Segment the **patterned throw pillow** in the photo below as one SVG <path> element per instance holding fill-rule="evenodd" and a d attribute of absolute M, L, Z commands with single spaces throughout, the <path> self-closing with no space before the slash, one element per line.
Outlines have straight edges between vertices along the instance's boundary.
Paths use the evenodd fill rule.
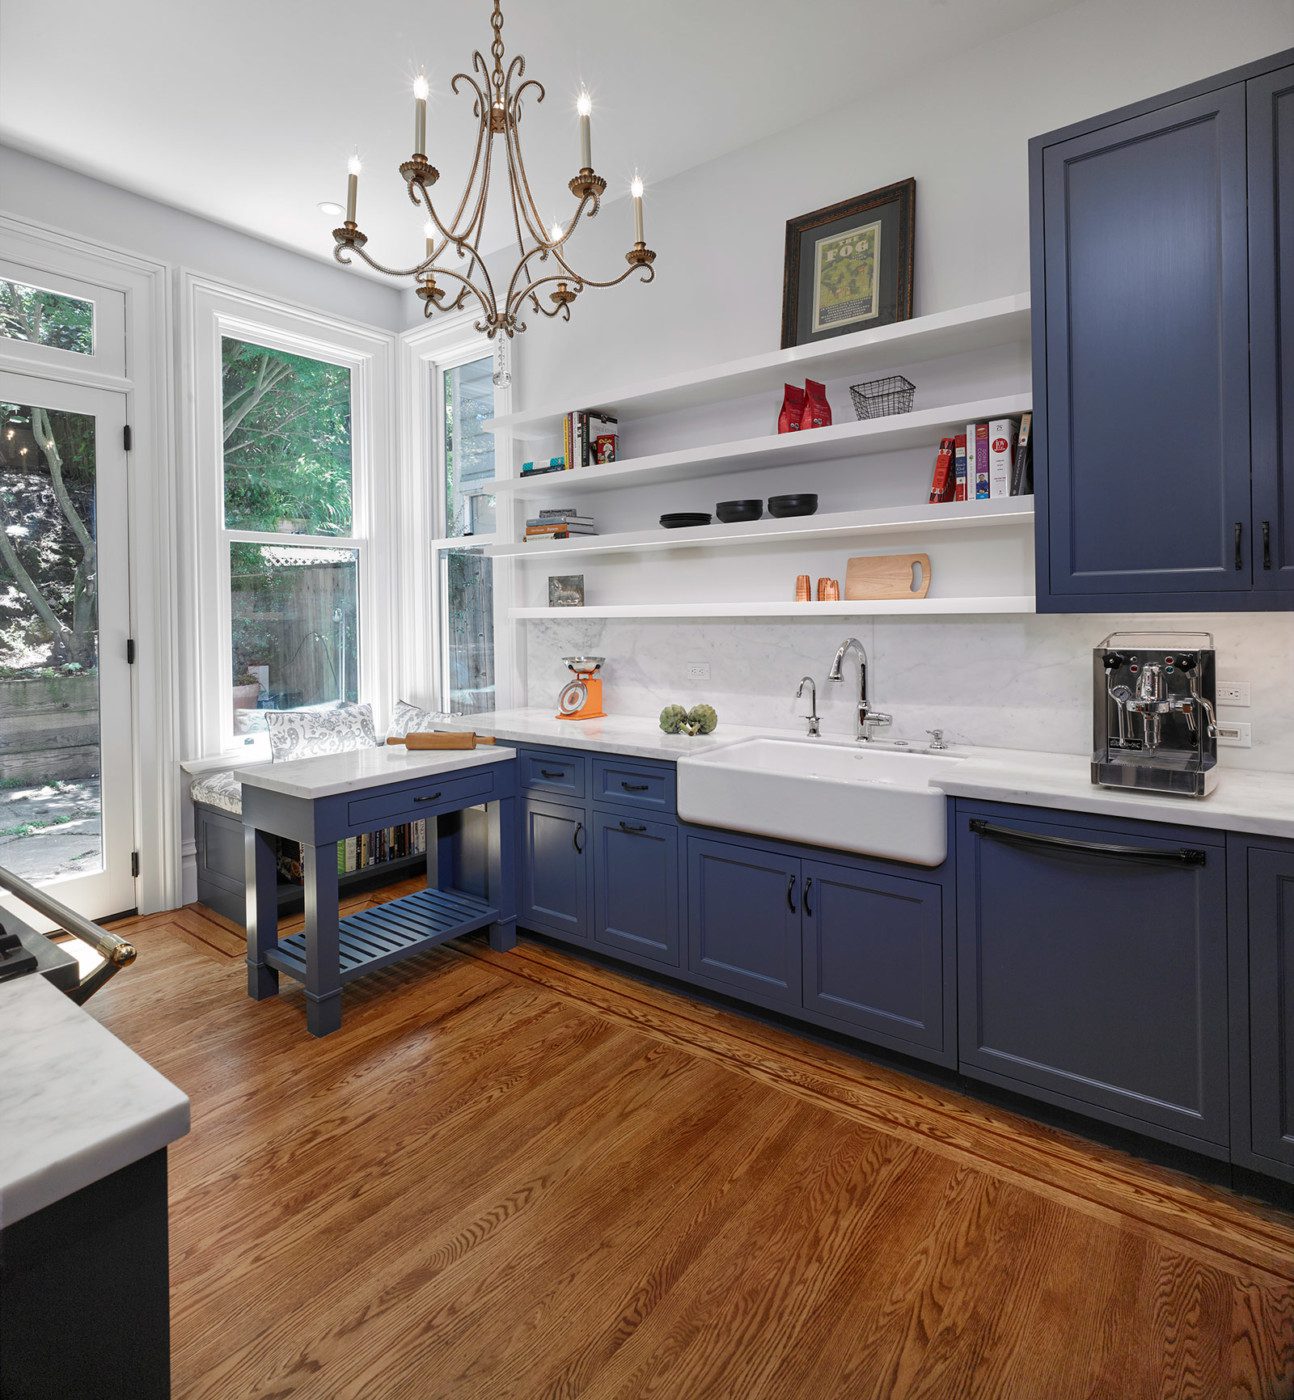
<path fill-rule="evenodd" d="M 366 703 L 322 711 L 264 711 L 273 761 L 277 762 L 337 753 L 377 746 L 371 706 Z"/>
<path fill-rule="evenodd" d="M 427 710 L 403 700 L 398 700 L 393 709 L 390 725 L 387 732 L 389 737 L 402 738 L 411 732 L 421 732 L 430 731 L 449 717 L 445 713 Z"/>

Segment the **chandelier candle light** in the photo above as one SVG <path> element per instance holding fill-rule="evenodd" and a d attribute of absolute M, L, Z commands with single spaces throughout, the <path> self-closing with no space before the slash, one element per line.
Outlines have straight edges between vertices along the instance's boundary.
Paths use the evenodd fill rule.
<path fill-rule="evenodd" d="M 520 147 L 519 126 L 523 97 L 532 89 L 535 102 L 543 101 L 546 89 L 534 79 L 524 79 L 525 59 L 519 54 L 504 64 L 501 0 L 493 0 L 491 65 L 479 50 L 473 54 L 472 73 L 456 73 L 450 87 L 455 94 L 470 87 L 478 126 L 470 172 L 453 216 L 444 221 L 429 193 L 440 176 L 426 155 L 429 82 L 423 71 L 414 79 L 415 119 L 414 154 L 399 167 L 411 203 L 425 208 L 425 258 L 413 268 L 397 269 L 380 264 L 364 250 L 368 240 L 356 222 L 358 182 L 362 167 L 357 155 L 349 160 L 345 223 L 333 231 L 335 259 L 348 265 L 354 256 L 388 276 L 413 278 L 426 315 L 460 310 L 474 298 L 482 313 L 475 328 L 492 339 L 501 331 L 509 338 L 527 327 L 518 317 L 527 305 L 546 316 L 570 320 L 570 306 L 586 287 L 612 287 L 639 271 L 642 282 L 654 281 L 655 252 L 646 247 L 643 231 L 643 183 L 636 173 L 631 185 L 635 241 L 626 255 L 626 271 L 602 281 L 578 273 L 568 261 L 566 247 L 582 218 L 596 216 L 607 183 L 593 168 L 591 150 L 591 97 L 582 89 L 575 104 L 579 122 L 580 169 L 567 185 L 577 205 L 565 225 L 555 220 L 547 230 L 532 193 Z M 485 223 L 496 137 L 502 140 L 518 259 L 501 295 L 479 249 Z M 448 266 L 447 253 L 457 266 Z"/>

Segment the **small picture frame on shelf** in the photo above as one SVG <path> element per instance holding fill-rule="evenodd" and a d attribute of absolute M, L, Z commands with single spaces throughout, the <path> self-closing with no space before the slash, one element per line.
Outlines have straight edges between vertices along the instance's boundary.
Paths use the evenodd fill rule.
<path fill-rule="evenodd" d="M 585 603 L 585 587 L 583 575 L 548 576 L 548 607 L 583 607 Z"/>
<path fill-rule="evenodd" d="M 781 348 L 802 345 L 911 318 L 915 211 L 915 179 L 908 179 L 789 220 L 786 230 Z"/>

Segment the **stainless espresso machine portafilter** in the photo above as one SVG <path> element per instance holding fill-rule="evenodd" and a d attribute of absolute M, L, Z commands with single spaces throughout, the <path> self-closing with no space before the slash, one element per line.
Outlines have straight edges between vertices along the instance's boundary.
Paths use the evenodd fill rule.
<path fill-rule="evenodd" d="M 1211 633 L 1127 633 L 1109 634 L 1093 652 L 1094 722 L 1093 783 L 1104 786 L 1144 789 L 1195 797 L 1206 796 L 1216 785 L 1217 742 L 1215 653 Z"/>

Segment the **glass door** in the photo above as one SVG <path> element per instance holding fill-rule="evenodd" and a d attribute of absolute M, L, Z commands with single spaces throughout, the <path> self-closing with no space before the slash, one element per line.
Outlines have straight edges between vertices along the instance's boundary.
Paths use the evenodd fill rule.
<path fill-rule="evenodd" d="M 56 896 L 91 919 L 134 908 L 133 736 L 130 675 L 126 657 L 129 617 L 125 395 L 0 370 L 0 865 L 33 883 L 49 887 Z"/>

